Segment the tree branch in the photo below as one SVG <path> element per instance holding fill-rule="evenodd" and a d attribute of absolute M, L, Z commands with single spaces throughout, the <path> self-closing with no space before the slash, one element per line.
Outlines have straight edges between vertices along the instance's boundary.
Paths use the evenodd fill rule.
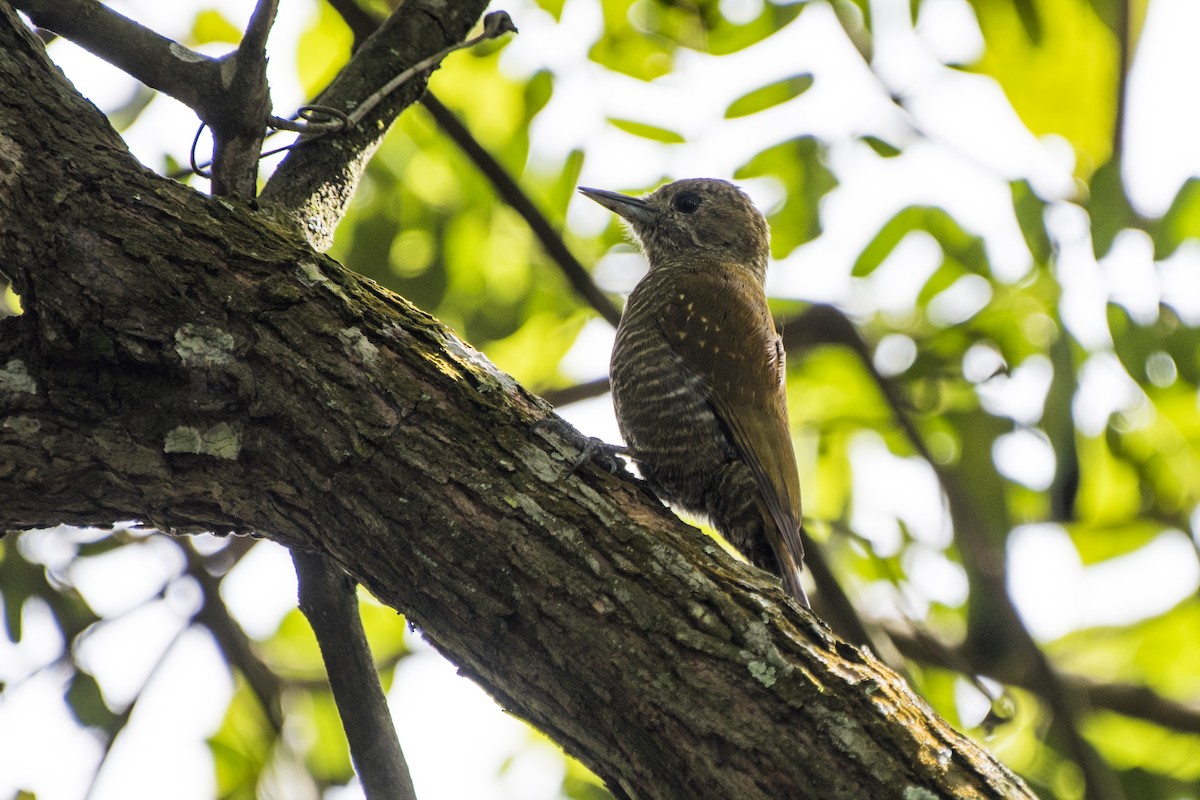
<path fill-rule="evenodd" d="M 271 113 L 271 101 L 266 75 L 266 40 L 275 19 L 277 0 L 258 0 L 244 36 L 235 53 L 222 60 L 223 91 L 217 93 L 219 103 L 216 113 L 205 119 L 214 134 L 212 189 L 215 195 L 236 195 L 249 198 L 257 193 L 257 169 L 266 129 L 267 120 Z"/>
<path fill-rule="evenodd" d="M 839 641 L 786 598 L 775 578 L 735 560 L 670 514 L 638 485 L 589 464 L 567 477 L 582 438 L 533 425 L 550 410 L 422 311 L 291 239 L 266 214 L 202 196 L 140 169 L 95 110 L 74 95 L 6 4 L 0 8 L 0 150 L 14 167 L 0 183 L 0 236 L 6 243 L 4 266 L 25 302 L 25 314 L 0 321 L 0 527 L 140 518 L 164 530 L 256 533 L 329 556 L 382 601 L 403 612 L 433 643 L 504 705 L 540 727 L 602 776 L 617 796 L 719 798 L 1032 797 L 1020 781 L 976 745 L 955 732 L 872 657 Z"/>
<path fill-rule="evenodd" d="M 360 618 L 355 583 L 322 556 L 293 549 L 292 554 L 299 584 L 299 605 L 314 631 L 326 668 L 330 686 L 349 744 L 351 756 L 368 800 L 416 800 L 415 791 Z"/>
<path fill-rule="evenodd" d="M 1200 734 L 1200 709 L 1165 698 L 1148 687 L 1126 683 L 1103 683 L 1082 676 L 1060 673 L 1061 679 L 1075 691 L 1082 694 L 1090 708 L 1107 710 L 1183 733 Z M 1003 665 L 974 663 L 970 651 L 943 642 L 929 634 L 923 634 L 891 624 L 884 624 L 890 637 L 906 657 L 925 664 L 960 673 L 974 671 L 1002 683 L 1022 688 L 1045 700 L 1046 687 L 1019 670 L 1003 670 Z"/>
<path fill-rule="evenodd" d="M 576 292 L 606 320 L 615 327 L 619 322 L 621 312 L 608 296 L 602 292 L 592 279 L 591 275 L 566 246 L 560 233 L 555 229 L 508 172 L 471 134 L 455 115 L 431 94 L 426 94 L 421 101 L 439 126 L 464 152 L 490 181 L 504 200 L 522 216 L 548 255 L 560 268 Z"/>
<path fill-rule="evenodd" d="M 174 97 L 197 112 L 202 119 L 206 119 L 219 94 L 220 66 L 217 61 L 187 48 L 142 26 L 94 0 L 13 0 L 13 5 L 27 15 L 38 26 L 53 31 L 124 71 L 148 86 Z"/>
<path fill-rule="evenodd" d="M 261 199 L 279 210 L 316 250 L 324 250 L 331 244 L 333 233 L 351 199 L 367 163 L 397 115 L 425 92 L 426 77 L 417 77 L 403 84 L 382 102 L 359 124 L 338 135 L 312 139 L 301 136 L 300 142 L 282 162 L 264 188 Z M 487 0 L 469 0 L 448 4 L 438 0 L 407 0 L 356 51 L 352 59 L 315 102 L 349 113 L 391 78 L 450 45 L 462 40 L 485 6 Z"/>

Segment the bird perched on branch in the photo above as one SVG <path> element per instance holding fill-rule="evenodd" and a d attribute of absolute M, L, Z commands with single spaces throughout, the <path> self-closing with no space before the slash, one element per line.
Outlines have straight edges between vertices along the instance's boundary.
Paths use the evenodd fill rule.
<path fill-rule="evenodd" d="M 780 576 L 788 592 L 807 607 L 808 603 L 800 578 L 803 557 L 799 479 L 789 432 L 784 381 L 784 350 L 767 305 L 764 287 L 770 235 L 766 220 L 741 190 L 724 180 L 690 179 L 670 183 L 641 198 L 581 186 L 580 192 L 624 218 L 649 262 L 649 271 L 630 294 L 618 327 L 611 362 L 611 384 L 618 424 L 634 460 L 654 492 L 666 502 L 707 520 L 751 562 Z"/>

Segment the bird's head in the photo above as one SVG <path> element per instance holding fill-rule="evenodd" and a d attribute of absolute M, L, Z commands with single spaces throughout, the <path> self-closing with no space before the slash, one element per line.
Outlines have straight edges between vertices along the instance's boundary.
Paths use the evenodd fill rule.
<path fill-rule="evenodd" d="M 743 191 L 727 181 L 706 178 L 680 180 L 664 185 L 645 197 L 637 197 L 580 186 L 580 192 L 621 216 L 645 252 L 651 269 L 694 266 L 699 259 L 744 265 L 763 281 L 769 252 L 769 230 L 765 219 Z"/>

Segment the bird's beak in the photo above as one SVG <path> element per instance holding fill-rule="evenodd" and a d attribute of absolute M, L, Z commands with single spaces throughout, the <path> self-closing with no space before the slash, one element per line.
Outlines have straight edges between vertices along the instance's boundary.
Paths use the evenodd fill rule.
<path fill-rule="evenodd" d="M 586 187 L 579 187 L 579 191 L 586 196 L 632 223 L 650 224 L 658 215 L 657 210 L 642 199 L 614 192 Z"/>

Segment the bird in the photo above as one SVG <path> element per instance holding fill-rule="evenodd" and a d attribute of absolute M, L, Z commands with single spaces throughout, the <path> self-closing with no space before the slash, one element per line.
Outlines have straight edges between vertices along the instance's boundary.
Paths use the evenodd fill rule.
<path fill-rule="evenodd" d="M 800 578 L 804 555 L 799 477 L 788 425 L 784 349 L 769 310 L 764 285 L 769 253 L 768 221 L 741 189 L 723 179 L 697 178 L 673 181 L 641 197 L 581 186 L 579 192 L 622 217 L 650 266 L 629 296 L 618 325 L 610 365 L 612 397 L 618 425 L 630 456 L 655 494 L 668 504 L 707 521 L 752 564 L 780 576 L 787 592 L 807 608 L 809 603 Z"/>

